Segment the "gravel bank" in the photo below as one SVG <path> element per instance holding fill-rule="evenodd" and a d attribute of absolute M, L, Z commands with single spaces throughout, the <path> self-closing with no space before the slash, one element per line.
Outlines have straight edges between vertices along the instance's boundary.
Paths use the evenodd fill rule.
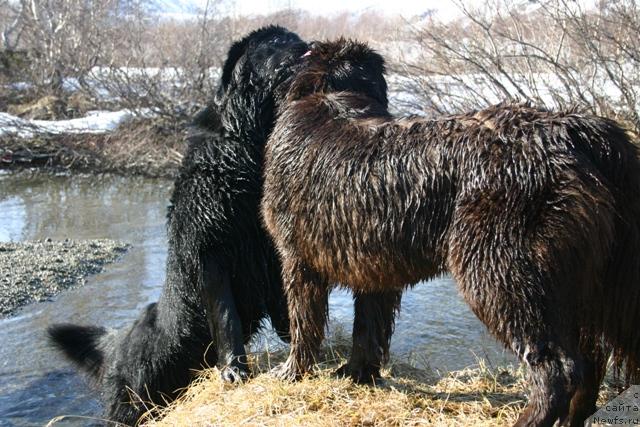
<path fill-rule="evenodd" d="M 0 318 L 14 314 L 18 308 L 30 303 L 48 300 L 52 296 L 66 289 L 84 285 L 86 276 L 100 272 L 105 264 L 112 262 L 128 249 L 128 244 L 109 240 L 73 241 L 52 241 L 48 239 L 44 241 L 9 243 L 0 241 Z"/>

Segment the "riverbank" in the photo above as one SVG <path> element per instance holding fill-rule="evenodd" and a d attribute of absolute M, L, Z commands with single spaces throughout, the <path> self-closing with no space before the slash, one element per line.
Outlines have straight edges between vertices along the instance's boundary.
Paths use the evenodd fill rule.
<path fill-rule="evenodd" d="M 186 129 L 176 129 L 155 119 L 138 118 L 122 123 L 112 131 L 101 133 L 58 133 L 50 132 L 38 133 L 28 137 L 12 134 L 0 135 L 0 169 L 44 168 L 80 172 L 113 173 L 125 175 L 138 175 L 150 177 L 175 178 L 186 144 Z"/>
<path fill-rule="evenodd" d="M 20 307 L 31 303 L 45 301 L 61 291 L 83 285 L 87 276 L 101 271 L 104 265 L 116 260 L 127 250 L 128 245 L 121 242 L 106 240 L 74 241 L 70 240 L 54 241 L 48 239 L 44 241 L 11 243 L 0 241 L 0 318 L 15 314 Z"/>

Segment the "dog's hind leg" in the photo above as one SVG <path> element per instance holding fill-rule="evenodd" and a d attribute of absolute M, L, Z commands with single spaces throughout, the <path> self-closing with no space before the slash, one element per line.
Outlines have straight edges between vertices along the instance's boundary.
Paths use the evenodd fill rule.
<path fill-rule="evenodd" d="M 335 373 L 340 376 L 349 376 L 357 383 L 370 383 L 380 377 L 380 367 L 388 361 L 390 340 L 393 332 L 395 316 L 400 306 L 402 291 L 388 291 L 386 292 L 364 293 L 358 292 L 354 294 L 354 315 L 352 352 L 349 361 L 339 368 Z"/>
<path fill-rule="evenodd" d="M 597 411 L 596 403 L 598 398 L 599 389 L 605 375 L 607 362 L 609 351 L 604 348 L 602 344 L 597 344 L 590 342 L 588 348 L 584 348 L 583 354 L 584 358 L 582 383 L 578 385 L 577 389 L 571 401 L 569 415 L 561 424 L 562 425 L 573 427 L 583 427 L 585 419 Z"/>
<path fill-rule="evenodd" d="M 539 275 L 534 273 L 534 268 L 517 255 L 505 256 L 501 260 L 495 259 L 482 263 L 487 266 L 483 271 L 467 268 L 463 270 L 454 267 L 452 271 L 465 299 L 492 334 L 512 348 L 529 369 L 531 391 L 528 404 L 521 414 L 515 425 L 520 427 L 529 426 L 553 426 L 556 421 L 566 419 L 569 413 L 570 403 L 575 392 L 583 382 L 584 362 L 579 350 L 578 339 L 579 335 L 572 321 L 565 319 L 560 320 L 556 311 L 559 304 L 545 297 Z M 498 271 L 508 271 L 508 274 L 491 274 Z"/>
<path fill-rule="evenodd" d="M 530 426 L 553 426 L 557 420 L 565 420 L 569 413 L 571 399 L 583 383 L 585 363 L 578 349 L 577 335 L 569 331 L 572 327 L 553 320 L 553 316 L 547 316 L 545 306 L 554 304 L 535 297 L 524 298 L 516 293 L 523 282 L 514 278 L 519 267 L 512 266 L 514 271 L 511 276 L 514 286 L 506 285 L 502 283 L 479 281 L 472 286 L 474 293 L 469 290 L 466 278 L 454 275 L 462 289 L 465 298 L 476 314 L 494 335 L 512 348 L 529 370 L 530 395 L 528 404 L 514 425 L 519 427 Z M 485 294 L 492 287 L 492 292 L 500 294 L 489 295 Z"/>
<path fill-rule="evenodd" d="M 568 414 L 572 397 L 583 381 L 584 361 L 576 354 L 566 353 L 563 348 L 556 347 L 554 342 L 541 343 L 537 351 L 541 352 L 537 355 L 532 354 L 524 358 L 530 369 L 531 393 L 529 397 L 529 403 L 516 422 L 515 426 L 553 426 L 557 420 L 565 420 Z"/>
<path fill-rule="evenodd" d="M 315 361 L 324 336 L 328 314 L 328 300 L 329 288 L 326 282 L 314 271 L 295 258 L 283 256 L 283 281 L 289 309 L 291 346 L 290 355 L 284 364 L 274 369 L 275 375 L 280 378 L 290 380 L 298 379 L 310 371 Z"/>
<path fill-rule="evenodd" d="M 490 227 L 474 221 L 467 221 L 462 232 L 455 233 L 450 240 L 448 264 L 464 298 L 473 311 L 495 337 L 513 349 L 518 356 L 529 368 L 531 391 L 528 404 L 517 421 L 516 426 L 552 426 L 556 421 L 565 419 L 568 415 L 571 399 L 583 380 L 584 361 L 579 350 L 579 332 L 572 312 L 560 301 L 567 301 L 562 297 L 557 297 L 554 292 L 561 288 L 549 273 L 545 272 L 530 254 L 529 246 L 516 236 L 510 235 L 513 230 L 492 223 Z"/>
<path fill-rule="evenodd" d="M 588 169 L 588 163 L 579 167 L 558 169 L 556 178 L 537 191 L 526 186 L 514 187 L 517 191 L 496 189 L 487 184 L 460 194 L 455 209 L 455 214 L 448 238 L 447 266 L 454 276 L 467 303 L 494 336 L 511 348 L 529 368 L 531 389 L 529 403 L 517 421 L 517 426 L 551 426 L 557 421 L 569 421 L 571 403 L 575 393 L 579 391 L 571 417 L 577 420 L 597 391 L 597 374 L 581 350 L 583 328 L 597 321 L 589 310 L 600 302 L 596 298 L 599 278 L 604 274 L 614 239 L 614 214 L 612 196 L 597 178 L 599 172 Z M 505 177 L 510 171 L 500 171 Z"/>

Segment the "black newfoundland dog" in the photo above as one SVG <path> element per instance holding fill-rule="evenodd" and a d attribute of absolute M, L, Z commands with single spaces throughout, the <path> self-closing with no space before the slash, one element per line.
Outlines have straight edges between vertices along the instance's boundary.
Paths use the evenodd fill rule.
<path fill-rule="evenodd" d="M 279 27 L 268 27 L 253 32 L 230 48 L 214 104 L 199 115 L 172 195 L 168 218 L 168 257 L 165 284 L 159 301 L 148 306 L 131 326 L 115 332 L 98 326 L 56 325 L 49 328 L 50 339 L 73 362 L 92 376 L 101 392 L 108 420 L 134 425 L 145 409 L 140 400 L 162 404 L 175 398 L 179 390 L 189 383 L 194 371 L 208 365 L 218 365 L 225 381 L 238 381 L 248 376 L 244 346 L 260 328 L 262 320 L 268 317 L 279 335 L 286 339 L 289 329 L 286 302 L 282 291 L 280 264 L 269 238 L 263 230 L 259 213 L 259 203 L 262 192 L 262 169 L 264 144 L 273 126 L 275 97 L 308 47 L 296 34 Z"/>
<path fill-rule="evenodd" d="M 325 330 L 328 291 L 336 282 L 352 290 L 358 299 L 399 290 L 448 271 L 453 275 L 465 300 L 493 335 L 514 351 L 531 371 L 531 391 L 529 403 L 516 424 L 522 426 L 581 425 L 594 410 L 607 356 L 613 351 L 617 367 L 625 366 L 631 381 L 640 381 L 640 164 L 637 151 L 624 130 L 611 120 L 583 114 L 552 112 L 520 104 L 502 104 L 466 114 L 429 120 L 416 118 L 396 119 L 387 113 L 383 59 L 361 43 L 343 41 L 314 44 L 294 78 L 266 147 L 263 216 L 281 257 L 291 325 L 291 354 L 278 373 L 284 378 L 297 378 L 310 370 Z M 380 358 L 380 320 L 390 316 L 394 302 L 356 309 L 351 373 L 376 371 Z"/>

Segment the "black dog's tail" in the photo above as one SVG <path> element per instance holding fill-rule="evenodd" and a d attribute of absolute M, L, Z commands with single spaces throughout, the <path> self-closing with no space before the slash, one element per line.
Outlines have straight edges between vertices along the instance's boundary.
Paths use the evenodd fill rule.
<path fill-rule="evenodd" d="M 106 328 L 94 326 L 82 326 L 70 324 L 58 324 L 49 327 L 47 331 L 50 342 L 58 349 L 72 362 L 90 375 L 92 379 L 96 380 L 100 379 L 104 362 L 104 347 L 102 343 L 108 332 Z"/>

